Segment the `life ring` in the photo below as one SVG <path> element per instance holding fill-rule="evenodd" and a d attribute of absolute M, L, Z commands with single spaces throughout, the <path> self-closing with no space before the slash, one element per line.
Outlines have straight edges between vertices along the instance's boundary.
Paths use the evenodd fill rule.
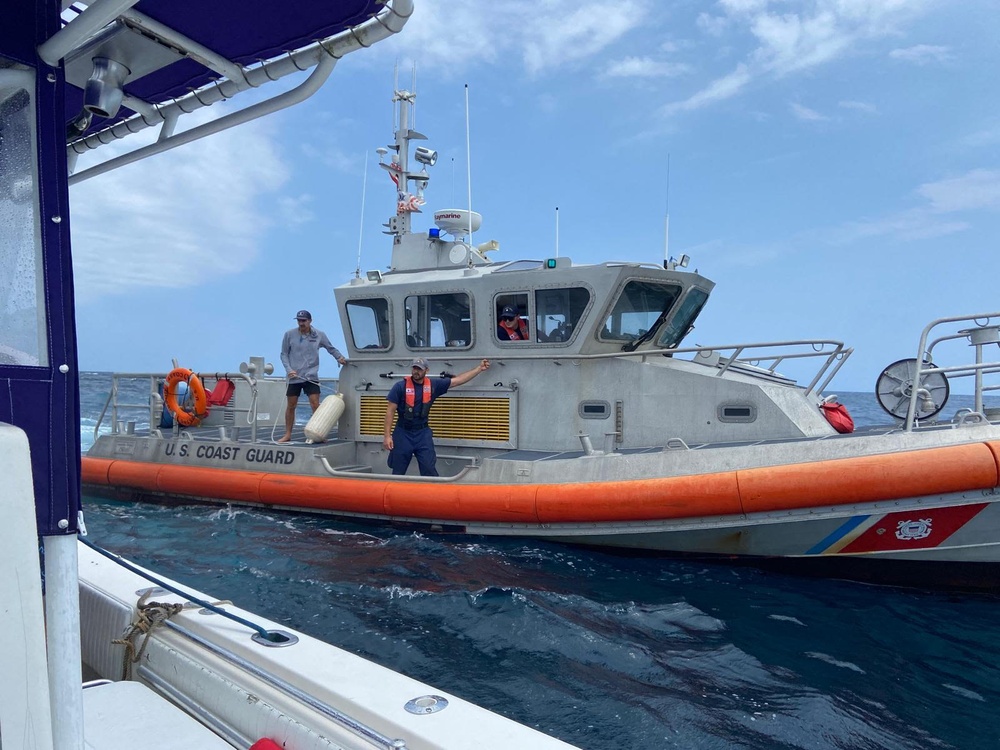
<path fill-rule="evenodd" d="M 187 368 L 177 367 L 167 375 L 164 388 L 164 401 L 166 406 L 182 426 L 198 426 L 204 418 L 208 417 L 208 401 L 206 392 L 200 378 Z M 188 392 L 194 401 L 194 413 L 188 412 L 179 405 L 177 399 L 177 385 L 182 382 L 188 383 Z"/>

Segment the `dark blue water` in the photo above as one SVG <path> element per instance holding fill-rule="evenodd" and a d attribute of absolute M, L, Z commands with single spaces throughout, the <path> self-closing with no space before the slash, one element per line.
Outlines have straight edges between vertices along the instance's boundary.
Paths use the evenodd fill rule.
<path fill-rule="evenodd" d="M 139 505 L 87 497 L 85 511 L 91 540 L 172 578 L 281 622 L 589 750 L 628 748 L 1000 748 L 1000 599 L 794 577 L 747 568 L 658 558 L 632 558 L 535 541 L 433 536 L 299 515 L 206 505 Z M 83 384 L 84 439 L 87 444 L 109 388 L 106 376 L 87 376 Z M 859 424 L 886 421 L 872 395 L 840 394 Z M 953 396 L 945 413 L 971 405 L 971 399 Z"/>

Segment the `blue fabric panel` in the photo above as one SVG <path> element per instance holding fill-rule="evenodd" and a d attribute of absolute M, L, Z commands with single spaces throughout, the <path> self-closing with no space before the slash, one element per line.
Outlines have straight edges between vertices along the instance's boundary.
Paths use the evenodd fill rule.
<path fill-rule="evenodd" d="M 72 268 L 70 250 L 67 170 L 65 149 L 64 86 L 61 70 L 50 69 L 34 57 L 33 48 L 59 26 L 59 0 L 16 0 L 4 6 L 4 20 L 0 27 L 0 55 L 15 58 L 39 69 L 36 78 L 36 109 L 41 229 L 43 252 L 44 303 L 47 311 L 48 367 L 22 367 L 0 364 L 0 420 L 19 426 L 27 433 L 31 452 L 39 531 L 43 534 L 76 533 L 80 499 L 80 420 Z M 30 40 L 31 59 L 23 60 L 24 40 Z M 68 527 L 60 530 L 58 522 L 65 519 Z M 58 370 L 61 365 L 68 366 L 65 375 Z"/>

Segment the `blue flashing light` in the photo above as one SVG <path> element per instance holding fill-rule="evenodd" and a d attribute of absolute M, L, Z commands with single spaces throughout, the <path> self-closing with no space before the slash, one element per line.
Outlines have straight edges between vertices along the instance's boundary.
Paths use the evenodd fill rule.
<path fill-rule="evenodd" d="M 433 227 L 428 230 L 428 239 L 439 239 L 441 232 L 440 228 L 436 227 Z"/>
<path fill-rule="evenodd" d="M 557 259 L 553 258 L 550 258 L 545 261 L 545 267 L 548 269 L 553 269 L 557 267 Z"/>

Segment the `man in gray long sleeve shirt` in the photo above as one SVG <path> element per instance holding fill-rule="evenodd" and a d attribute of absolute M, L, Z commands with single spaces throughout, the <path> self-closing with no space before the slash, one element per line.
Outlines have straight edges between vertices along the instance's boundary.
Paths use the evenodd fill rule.
<path fill-rule="evenodd" d="M 302 391 L 306 391 L 312 411 L 316 411 L 320 403 L 320 388 L 318 380 L 319 360 L 319 348 L 325 349 L 342 365 L 346 364 L 346 358 L 332 344 L 326 334 L 311 326 L 311 314 L 306 310 L 301 310 L 296 314 L 297 328 L 285 332 L 282 342 L 280 357 L 286 371 L 288 382 L 286 393 L 287 401 L 285 420 L 286 432 L 277 442 L 288 442 L 291 438 L 298 398 Z"/>

